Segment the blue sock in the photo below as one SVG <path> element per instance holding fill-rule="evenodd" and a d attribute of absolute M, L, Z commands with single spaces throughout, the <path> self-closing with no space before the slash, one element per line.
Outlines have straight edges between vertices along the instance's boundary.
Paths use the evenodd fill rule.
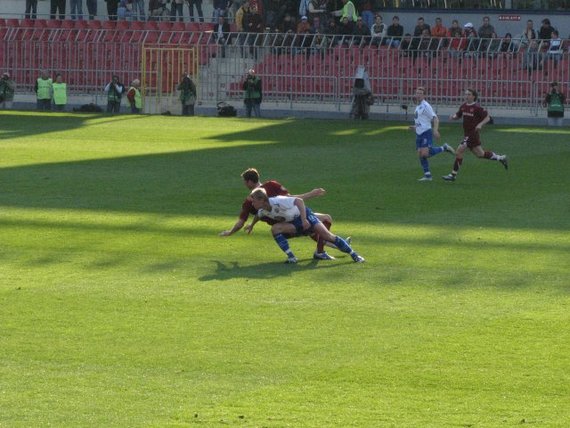
<path fill-rule="evenodd" d="M 442 147 L 430 147 L 429 150 L 429 157 L 434 156 L 440 153 L 444 152 L 444 148 Z"/>
<path fill-rule="evenodd" d="M 279 234 L 274 236 L 274 238 L 278 245 L 282 250 L 284 252 L 289 256 L 293 256 L 293 254 L 290 249 L 288 242 L 288 240 L 282 235 L 284 234 Z"/>
<path fill-rule="evenodd" d="M 349 244 L 342 238 L 338 236 L 337 236 L 334 243 L 340 251 L 351 254 L 353 251 Z"/>
<path fill-rule="evenodd" d="M 420 157 L 420 162 L 422 166 L 424 173 L 424 175 L 428 175 L 427 176 L 431 175 L 429 167 L 429 163 L 427 159 L 427 158 Z"/>

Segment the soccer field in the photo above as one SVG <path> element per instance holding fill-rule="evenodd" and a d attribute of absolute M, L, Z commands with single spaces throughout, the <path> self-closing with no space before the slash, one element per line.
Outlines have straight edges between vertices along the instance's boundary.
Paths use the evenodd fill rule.
<path fill-rule="evenodd" d="M 510 169 L 467 155 L 456 183 L 443 182 L 439 177 L 449 173 L 454 159 L 446 152 L 430 160 L 434 182 L 418 183 L 422 173 L 415 151 L 414 136 L 405 123 L 333 120 L 260 120 L 147 116 L 102 116 L 11 112 L 0 114 L 0 427 L 70 426 L 117 427 L 241 426 L 254 427 L 570 427 L 570 129 L 486 126 L 481 136 L 486 148 L 509 155 Z M 300 263 L 290 266 L 263 223 L 250 235 L 240 232 L 225 238 L 217 235 L 234 224 L 246 192 L 239 174 L 248 167 L 258 167 L 264 180 L 279 179 L 293 194 L 324 186 L 328 193 L 307 203 L 313 210 L 332 214 L 334 233 L 352 237 L 354 247 L 367 261 L 357 265 L 345 254 L 329 249 L 336 261 L 313 261 L 314 242 L 304 237 L 289 241 Z M 460 124 L 441 126 L 442 141 L 455 146 L 462 136 Z"/>

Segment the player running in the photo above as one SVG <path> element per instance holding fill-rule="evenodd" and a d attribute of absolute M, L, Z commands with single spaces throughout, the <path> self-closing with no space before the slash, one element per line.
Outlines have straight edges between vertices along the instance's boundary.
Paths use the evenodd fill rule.
<path fill-rule="evenodd" d="M 313 232 L 318 233 L 321 238 L 333 244 L 341 251 L 349 254 L 355 263 L 361 263 L 366 260 L 355 252 L 347 241 L 331 233 L 319 220 L 313 213 L 311 209 L 305 206 L 304 202 L 301 198 L 289 196 L 284 196 L 268 197 L 266 190 L 260 187 L 252 191 L 250 195 L 251 196 L 253 205 L 258 211 L 257 215 L 260 219 L 268 218 L 278 223 L 273 224 L 271 230 L 275 240 L 279 247 L 286 253 L 287 257 L 286 263 L 291 264 L 297 263 L 297 259 L 291 250 L 287 240 L 287 236 L 298 236 L 307 235 Z"/>
<path fill-rule="evenodd" d="M 415 91 L 414 99 L 417 104 L 414 117 L 414 125 L 410 126 L 410 129 L 415 131 L 416 135 L 416 147 L 419 159 L 424 172 L 423 177 L 417 180 L 422 182 L 427 181 L 432 181 L 432 177 L 429 166 L 428 158 L 439 154 L 445 151 L 454 154 L 454 151 L 447 143 L 440 147 L 433 145 L 433 137 L 440 139 L 439 126 L 439 119 L 432 107 L 425 99 L 425 88 L 419 87 Z"/>
<path fill-rule="evenodd" d="M 466 89 L 465 94 L 466 102 L 462 104 L 457 112 L 449 118 L 453 120 L 463 119 L 464 138 L 456 150 L 456 156 L 451 173 L 442 177 L 446 181 L 455 181 L 463 160 L 464 154 L 467 147 L 476 157 L 500 162 L 507 171 L 508 167 L 508 159 L 506 155 L 499 155 L 491 151 L 484 151 L 482 147 L 479 134 L 483 126 L 489 122 L 491 118 L 487 111 L 477 103 L 478 97 L 477 91 L 473 89 Z"/>

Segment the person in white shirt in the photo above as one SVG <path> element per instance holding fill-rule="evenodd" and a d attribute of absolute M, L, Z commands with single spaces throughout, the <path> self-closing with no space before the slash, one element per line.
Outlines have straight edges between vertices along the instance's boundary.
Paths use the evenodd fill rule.
<path fill-rule="evenodd" d="M 426 90 L 422 87 L 418 87 L 415 92 L 414 100 L 417 104 L 414 116 L 414 124 L 408 128 L 415 131 L 416 135 L 416 148 L 418 155 L 424 174 L 418 181 L 432 181 L 432 177 L 429 165 L 428 158 L 436 155 L 445 151 L 454 154 L 454 150 L 448 144 L 438 147 L 433 145 L 433 137 L 440 139 L 439 126 L 439 119 L 432 107 L 425 99 L 425 94 Z"/>
<path fill-rule="evenodd" d="M 363 257 L 359 256 L 351 247 L 347 241 L 340 237 L 331 233 L 319 220 L 313 213 L 311 209 L 305 206 L 304 202 L 301 198 L 289 196 L 278 196 L 269 198 L 266 191 L 261 186 L 252 191 L 250 195 L 254 208 L 258 210 L 257 218 L 267 217 L 280 222 L 273 225 L 271 230 L 275 240 L 278 245 L 287 256 L 286 263 L 291 264 L 297 263 L 297 259 L 291 250 L 288 243 L 287 236 L 293 236 L 308 235 L 314 232 L 318 233 L 321 238 L 333 244 L 341 251 L 350 255 L 355 263 L 361 263 L 365 261 Z"/>

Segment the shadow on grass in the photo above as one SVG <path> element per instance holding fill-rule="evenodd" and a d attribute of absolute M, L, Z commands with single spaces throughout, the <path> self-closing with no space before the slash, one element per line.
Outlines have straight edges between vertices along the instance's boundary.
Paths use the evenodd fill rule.
<path fill-rule="evenodd" d="M 293 265 L 282 262 L 271 262 L 253 265 L 243 266 L 237 261 L 226 263 L 216 260 L 212 260 L 216 265 L 215 271 L 209 274 L 199 277 L 199 281 L 219 281 L 230 280 L 238 278 L 251 279 L 259 279 L 282 278 L 285 276 L 291 276 L 293 273 L 307 270 L 339 268 L 343 267 L 346 263 L 338 262 L 321 262 L 311 259 L 310 260 L 300 259 L 298 263 Z"/>

